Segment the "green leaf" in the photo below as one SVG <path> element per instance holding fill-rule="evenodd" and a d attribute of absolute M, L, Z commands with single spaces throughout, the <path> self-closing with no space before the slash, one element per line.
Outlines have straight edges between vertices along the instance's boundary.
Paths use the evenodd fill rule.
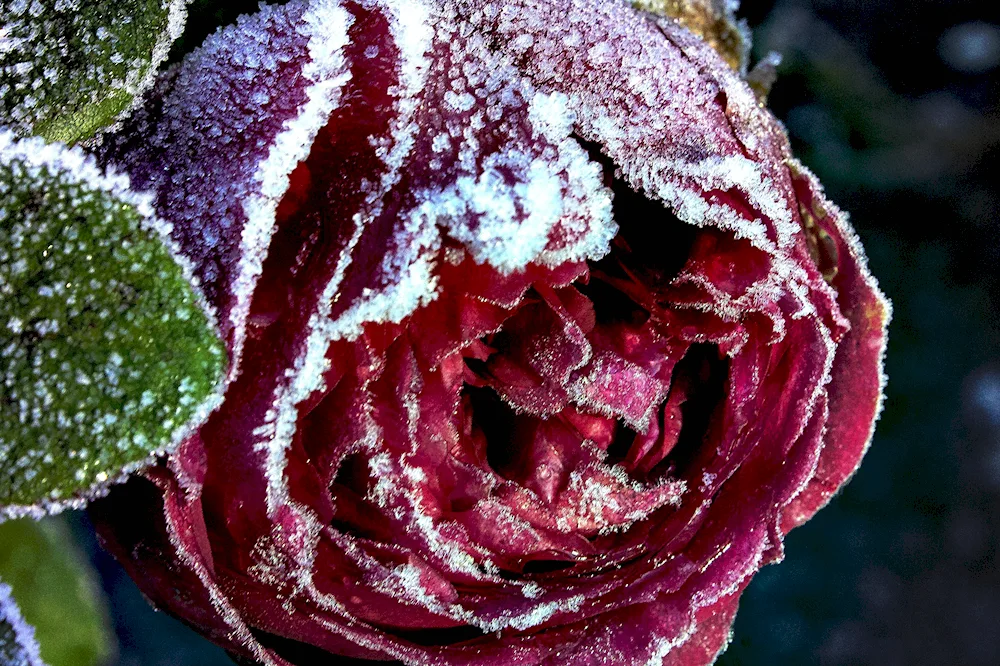
<path fill-rule="evenodd" d="M 0 117 L 7 126 L 21 135 L 37 134 L 50 140 L 73 143 L 90 137 L 125 114 L 139 95 L 151 85 L 157 68 L 167 56 L 171 44 L 183 32 L 187 0 L 122 0 L 98 2 L 91 0 L 0 0 Z"/>
<path fill-rule="evenodd" d="M 226 354 L 205 302 L 192 285 L 190 269 L 172 247 L 164 225 L 153 216 L 148 200 L 129 191 L 127 178 L 101 172 L 81 151 L 43 142 L 37 138 L 18 141 L 9 133 L 0 132 L 0 516 L 37 515 L 81 504 L 119 477 L 145 464 L 188 434 L 219 403 Z"/>
<path fill-rule="evenodd" d="M 20 607 L 24 623 L 33 627 L 41 660 L 50 666 L 97 666 L 107 663 L 112 651 L 112 640 L 101 594 L 96 585 L 94 573 L 81 553 L 76 550 L 68 527 L 63 519 L 49 518 L 39 522 L 26 519 L 10 521 L 0 525 L 0 577 L 11 589 Z M 39 661 L 15 662 L 35 666 Z M 0 665 L 7 666 L 1 656 Z"/>

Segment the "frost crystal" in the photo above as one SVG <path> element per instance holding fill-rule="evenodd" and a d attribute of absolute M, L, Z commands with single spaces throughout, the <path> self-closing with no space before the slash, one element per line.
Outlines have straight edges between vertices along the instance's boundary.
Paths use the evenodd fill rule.
<path fill-rule="evenodd" d="M 86 0 L 1 0 L 0 5 L 0 117 L 5 125 L 22 135 L 36 134 L 53 141 L 75 142 L 89 137 L 124 114 L 151 84 L 157 68 L 166 57 L 171 44 L 180 35 L 185 21 L 187 0 L 129 0 L 111 3 Z"/>
<path fill-rule="evenodd" d="M 0 133 L 0 416 L 0 511 L 8 516 L 67 505 L 138 465 L 202 420 L 215 401 L 225 356 L 204 303 L 189 283 L 189 271 L 163 241 L 167 230 L 152 215 L 147 199 L 130 193 L 126 177 L 103 173 L 80 152 L 46 144 L 40 138 L 18 141 L 8 132 Z"/>

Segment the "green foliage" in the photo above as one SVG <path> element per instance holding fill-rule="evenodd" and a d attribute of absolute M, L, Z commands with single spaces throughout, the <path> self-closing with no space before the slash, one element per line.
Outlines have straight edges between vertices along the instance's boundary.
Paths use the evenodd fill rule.
<path fill-rule="evenodd" d="M 94 584 L 92 572 L 83 563 L 82 555 L 72 547 L 73 540 L 63 520 L 50 518 L 40 522 L 29 520 L 10 521 L 0 525 L 0 578 L 11 587 L 25 621 L 33 625 L 42 660 L 49 666 L 99 666 L 106 663 L 112 652 L 112 644 L 107 621 L 100 602 L 102 598 Z M 0 647 L 0 664 L 34 664 L 28 660 L 6 662 Z"/>
<path fill-rule="evenodd" d="M 32 139 L 18 142 L 0 135 L 0 405 L 0 514 L 36 513 L 78 503 L 115 478 L 149 461 L 151 453 L 164 450 L 188 425 L 202 418 L 213 404 L 225 364 L 225 351 L 187 273 L 166 245 L 145 201 L 127 191 L 127 179 L 106 177 L 80 153 Z"/>
<path fill-rule="evenodd" d="M 0 111 L 2 122 L 21 135 L 37 134 L 50 140 L 71 143 L 91 137 L 100 129 L 113 123 L 151 83 L 156 70 L 183 29 L 187 0 L 122 0 L 114 2 L 87 0 L 0 0 Z"/>

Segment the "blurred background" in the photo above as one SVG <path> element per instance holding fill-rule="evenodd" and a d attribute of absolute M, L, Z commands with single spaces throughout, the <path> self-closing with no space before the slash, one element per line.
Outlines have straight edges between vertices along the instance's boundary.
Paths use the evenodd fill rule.
<path fill-rule="evenodd" d="M 1000 181 L 988 169 L 1000 156 L 1000 4 L 968 0 L 745 0 L 740 13 L 754 29 L 754 61 L 775 50 L 784 58 L 768 103 L 787 126 L 796 152 L 819 176 L 832 200 L 850 213 L 883 288 L 895 305 L 888 354 L 888 400 L 871 450 L 851 485 L 812 521 L 788 536 L 785 563 L 762 570 L 743 597 L 731 647 L 719 663 L 726 665 L 822 664 L 827 665 L 1000 664 L 1000 323 L 997 298 L 1000 251 Z M 92 562 L 97 576 L 79 578 L 75 587 L 84 600 L 95 586 L 103 589 L 111 615 L 84 603 L 73 613 L 89 613 L 100 628 L 78 640 L 117 647 L 91 649 L 88 663 L 112 666 L 229 666 L 229 658 L 178 622 L 152 610 L 116 563 L 98 548 L 85 516 L 76 514 L 51 529 L 72 529 L 80 551 L 66 556 Z M 214 26 L 229 22 L 256 3 L 194 1 L 187 33 L 175 49 L 177 55 L 197 45 Z M 58 624 L 40 632 L 65 632 Z"/>

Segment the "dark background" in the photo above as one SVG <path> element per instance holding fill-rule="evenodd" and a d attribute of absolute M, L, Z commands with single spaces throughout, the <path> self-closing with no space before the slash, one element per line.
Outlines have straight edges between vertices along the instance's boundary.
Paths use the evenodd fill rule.
<path fill-rule="evenodd" d="M 721 665 L 826 664 L 833 665 L 1000 664 L 1000 577 L 997 566 L 1000 526 L 1000 327 L 996 302 L 1000 248 L 1000 182 L 987 171 L 1000 156 L 1000 8 L 997 3 L 956 0 L 745 0 L 741 13 L 755 30 L 755 61 L 774 49 L 785 56 L 769 105 L 787 125 L 797 154 L 818 174 L 832 199 L 849 212 L 869 254 L 871 268 L 895 306 L 889 345 L 887 402 L 871 451 L 851 485 L 812 521 L 787 537 L 787 562 L 762 570 L 743 597 L 732 644 Z M 97 565 L 106 589 L 120 646 L 116 666 L 207 666 L 232 664 L 225 655 L 179 623 L 152 610 L 111 558 L 97 549 L 84 523 L 79 536 Z M 194 2 L 188 32 L 174 51 L 179 54 L 195 46 L 211 28 L 255 7 L 255 2 Z"/>

